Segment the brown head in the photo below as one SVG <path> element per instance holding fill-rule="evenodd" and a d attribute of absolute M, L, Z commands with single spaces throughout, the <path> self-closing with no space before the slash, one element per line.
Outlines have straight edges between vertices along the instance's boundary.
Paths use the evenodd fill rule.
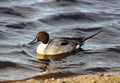
<path fill-rule="evenodd" d="M 40 41 L 45 44 L 47 44 L 49 41 L 49 34 L 47 32 L 43 31 L 40 32 L 39 31 L 36 37 L 36 38 L 32 41 L 27 44 L 33 44 L 39 41 Z"/>
<path fill-rule="evenodd" d="M 40 32 L 39 31 L 36 37 L 37 41 L 41 41 L 42 43 L 47 44 L 49 41 L 49 34 L 47 32 L 43 31 Z"/>

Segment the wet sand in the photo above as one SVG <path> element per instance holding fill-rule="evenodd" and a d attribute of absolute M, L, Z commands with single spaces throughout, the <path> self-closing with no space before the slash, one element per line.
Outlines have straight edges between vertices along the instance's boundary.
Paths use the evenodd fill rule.
<path fill-rule="evenodd" d="M 20 81 L 4 82 L 5 83 L 120 83 L 120 76 L 114 76 L 99 74 L 101 75 L 87 75 L 75 77 L 62 78 L 58 79 L 60 78 L 52 78 L 52 77 L 47 79 L 38 77 L 28 79 Z"/>

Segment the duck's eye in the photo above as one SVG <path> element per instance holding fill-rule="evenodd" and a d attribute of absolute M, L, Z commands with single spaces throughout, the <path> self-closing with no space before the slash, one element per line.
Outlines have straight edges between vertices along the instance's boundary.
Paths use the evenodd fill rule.
<path fill-rule="evenodd" d="M 61 45 L 62 46 L 68 45 L 68 43 L 66 42 L 62 42 Z"/>

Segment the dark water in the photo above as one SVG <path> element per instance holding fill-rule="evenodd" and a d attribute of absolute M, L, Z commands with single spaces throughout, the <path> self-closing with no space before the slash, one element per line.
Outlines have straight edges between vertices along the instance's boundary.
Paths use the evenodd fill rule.
<path fill-rule="evenodd" d="M 120 75 L 120 0 L 30 0 L 0 0 L 0 81 L 15 80 L 19 80 L 31 77 L 38 76 L 43 76 L 47 78 L 48 76 L 61 77 L 94 74 L 102 73 L 107 74 Z M 101 30 L 101 33 L 85 42 L 85 44 L 81 47 L 86 51 L 80 51 L 70 54 L 63 56 L 62 55 L 57 57 L 44 56 L 38 57 L 42 59 L 38 61 L 35 51 L 37 45 L 27 46 L 22 45 L 27 43 L 34 39 L 35 35 L 40 31 L 46 31 L 50 34 L 51 38 L 60 37 L 87 37 Z"/>

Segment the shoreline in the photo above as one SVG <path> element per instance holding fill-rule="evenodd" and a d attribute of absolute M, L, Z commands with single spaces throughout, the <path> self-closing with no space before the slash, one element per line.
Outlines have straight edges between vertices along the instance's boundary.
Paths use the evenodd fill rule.
<path fill-rule="evenodd" d="M 4 83 L 120 83 L 120 74 L 119 76 L 117 75 L 106 75 L 100 74 L 102 75 L 86 75 L 73 77 L 61 78 L 52 78 L 54 77 L 48 78 L 43 78 L 37 77 L 25 79 L 26 80 L 15 81 L 1 82 Z"/>

